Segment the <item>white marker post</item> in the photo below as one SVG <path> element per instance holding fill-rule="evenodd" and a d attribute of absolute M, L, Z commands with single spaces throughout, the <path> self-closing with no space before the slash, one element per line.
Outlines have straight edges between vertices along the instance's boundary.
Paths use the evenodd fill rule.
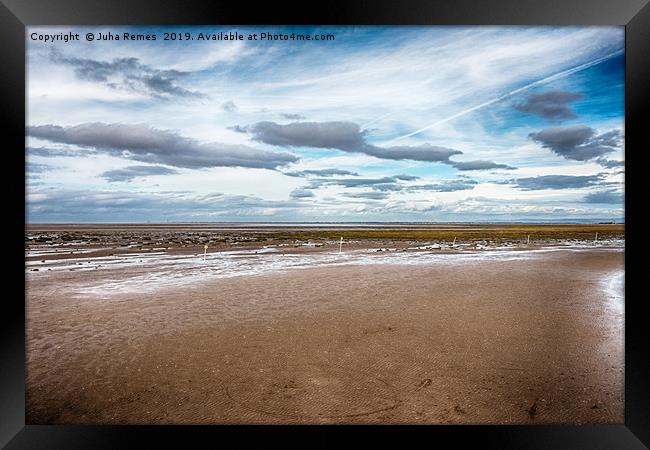
<path fill-rule="evenodd" d="M 595 242 L 599 241 L 598 240 L 598 232 L 596 232 L 595 237 Z"/>
<path fill-rule="evenodd" d="M 208 244 L 205 244 L 204 247 L 204 263 L 206 260 L 207 251 L 208 247 Z"/>
<path fill-rule="evenodd" d="M 340 240 L 339 255 L 342 251 L 342 249 L 343 237 L 341 237 Z"/>
<path fill-rule="evenodd" d="M 530 243 L 530 235 L 528 235 L 527 238 L 527 245 L 531 244 Z"/>
<path fill-rule="evenodd" d="M 456 237 L 455 236 L 452 244 L 452 246 L 455 246 L 456 241 Z"/>

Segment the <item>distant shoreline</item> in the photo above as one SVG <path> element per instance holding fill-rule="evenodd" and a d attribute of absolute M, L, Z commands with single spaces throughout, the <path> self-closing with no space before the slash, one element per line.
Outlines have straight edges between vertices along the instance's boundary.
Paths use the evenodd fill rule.
<path fill-rule="evenodd" d="M 345 240 L 418 241 L 443 240 L 480 240 L 485 239 L 500 240 L 547 240 L 568 239 L 591 240 L 616 238 L 620 239 L 625 237 L 625 224 L 438 224 L 434 225 L 412 224 L 387 224 L 383 225 L 362 224 L 345 226 L 328 224 L 305 226 L 301 224 L 288 225 L 256 224 L 232 224 L 145 224 L 131 225 L 121 224 L 29 225 L 26 229 L 26 241 L 46 243 L 58 239 L 68 242 L 89 239 L 93 233 L 101 234 L 103 238 L 119 241 L 136 237 L 143 239 L 158 237 L 167 241 L 172 239 L 171 235 L 176 234 L 188 244 L 215 244 L 220 241 L 233 240 L 264 243 L 288 241 L 337 240 L 341 238 Z"/>
<path fill-rule="evenodd" d="M 201 226 L 205 225 L 214 226 L 218 225 L 257 226 L 380 226 L 456 226 L 483 225 L 515 225 L 538 225 L 542 226 L 547 225 L 625 225 L 623 220 L 616 221 L 601 219 L 603 220 L 579 221 L 550 221 L 546 222 L 540 221 L 529 222 L 523 221 L 444 221 L 429 222 L 417 221 L 373 221 L 361 222 L 339 221 L 313 221 L 305 222 L 297 221 L 293 222 L 289 221 L 242 221 L 206 222 L 158 222 L 154 221 L 150 222 L 26 222 L 25 226 L 97 226 L 101 225 L 112 226 Z"/>

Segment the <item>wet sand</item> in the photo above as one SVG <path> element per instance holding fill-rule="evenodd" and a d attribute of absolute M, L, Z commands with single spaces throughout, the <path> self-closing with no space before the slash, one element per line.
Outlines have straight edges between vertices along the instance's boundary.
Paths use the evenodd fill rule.
<path fill-rule="evenodd" d="M 573 246 L 595 241 L 600 245 L 606 242 L 622 246 L 624 238 L 624 224 L 408 224 L 373 223 L 357 224 L 291 224 L 212 223 L 208 224 L 27 224 L 25 238 L 27 263 L 80 258 L 101 258 L 161 252 L 170 255 L 202 255 L 207 244 L 209 253 L 228 251 L 274 249 L 290 254 L 336 251 L 343 237 L 345 250 L 392 248 L 400 250 L 422 250 L 426 247 L 476 249 L 507 246 L 512 247 L 559 246 Z"/>
<path fill-rule="evenodd" d="M 93 271 L 62 271 L 36 277 L 28 273 L 27 312 L 27 423 L 122 423 L 443 423 L 448 424 L 623 423 L 623 314 L 610 283 L 623 272 L 623 251 L 611 249 L 583 249 L 541 253 L 526 259 L 466 260 L 456 264 L 319 266 L 255 275 L 203 280 L 196 284 L 142 292 L 121 292 L 102 299 L 75 293 L 74 287 L 99 275 Z M 131 269 L 124 268 L 119 276 L 129 278 Z"/>

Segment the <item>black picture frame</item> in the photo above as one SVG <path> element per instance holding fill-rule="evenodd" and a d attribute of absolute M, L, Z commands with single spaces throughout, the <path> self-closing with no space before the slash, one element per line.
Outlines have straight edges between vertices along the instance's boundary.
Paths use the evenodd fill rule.
<path fill-rule="evenodd" d="M 317 436 L 302 442 L 307 446 L 327 444 L 331 431 L 360 431 L 380 441 L 396 430 L 414 432 L 431 444 L 450 439 L 456 446 L 471 441 L 487 447 L 501 448 L 632 449 L 650 447 L 648 342 L 650 341 L 643 311 L 646 294 L 635 294 L 633 288 L 643 277 L 645 244 L 643 224 L 640 218 L 644 189 L 640 184 L 643 157 L 650 147 L 644 125 L 650 103 L 650 7 L 647 0 L 468 0 L 440 1 L 341 0 L 317 2 L 261 2 L 257 4 L 220 0 L 210 2 L 155 0 L 104 1 L 99 0 L 0 0 L 0 81 L 4 138 L 2 142 L 6 164 L 3 180 L 7 201 L 9 243 L 5 244 L 13 260 L 24 262 L 25 205 L 23 200 L 25 159 L 20 150 L 25 145 L 25 27 L 36 25 L 290 24 L 511 25 L 624 25 L 626 29 L 626 96 L 625 117 L 626 153 L 625 207 L 626 237 L 625 264 L 626 272 L 625 325 L 625 423 L 620 425 L 556 426 L 440 426 L 396 427 L 329 427 L 115 426 L 85 426 L 25 425 L 25 266 L 20 264 L 8 264 L 5 269 L 10 288 L 3 297 L 0 357 L 0 444 L 9 448 L 131 448 L 145 441 L 148 448 L 155 442 L 187 446 L 186 439 L 199 437 L 210 448 L 222 444 L 224 436 L 235 437 L 241 445 L 249 438 L 251 429 L 272 438 L 287 431 L 308 430 Z"/>

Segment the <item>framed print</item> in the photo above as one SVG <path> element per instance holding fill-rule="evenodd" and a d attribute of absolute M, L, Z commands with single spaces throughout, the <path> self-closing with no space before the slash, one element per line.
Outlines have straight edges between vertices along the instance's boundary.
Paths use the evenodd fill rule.
<path fill-rule="evenodd" d="M 9 448 L 112 447 L 141 439 L 184 439 L 198 434 L 209 441 L 245 433 L 300 430 L 351 429 L 381 434 L 397 430 L 502 448 L 644 448 L 648 443 L 647 349 L 642 300 L 631 287 L 640 281 L 644 245 L 637 186 L 647 139 L 642 127 L 647 104 L 649 8 L 645 2 L 459 2 L 454 5 L 421 1 L 400 4 L 339 2 L 306 11 L 279 4 L 252 11 L 244 5 L 138 1 L 125 8 L 101 2 L 3 2 L 4 103 L 10 173 L 19 179 L 7 186 L 11 229 L 23 237 L 10 240 L 9 252 L 24 265 L 6 265 L 14 292 L 5 303 L 2 442 Z"/>

